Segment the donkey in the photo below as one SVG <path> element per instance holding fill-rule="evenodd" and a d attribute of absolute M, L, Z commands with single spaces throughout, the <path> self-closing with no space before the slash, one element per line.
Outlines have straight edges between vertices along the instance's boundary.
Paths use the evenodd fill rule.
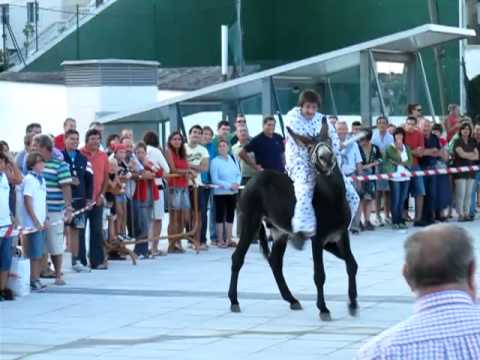
<path fill-rule="evenodd" d="M 232 256 L 231 277 L 228 295 L 231 303 L 231 312 L 241 312 L 237 296 L 237 286 L 239 273 L 244 261 L 245 256 L 252 241 L 258 234 L 260 247 L 271 268 L 282 298 L 289 302 L 291 310 L 301 310 L 302 306 L 289 290 L 283 274 L 283 260 L 288 240 L 298 249 L 302 248 L 305 240 L 297 237 L 292 233 L 291 222 L 296 202 L 293 184 L 288 175 L 267 170 L 257 174 L 246 186 L 240 199 L 241 227 L 240 240 Z M 345 194 L 345 184 L 329 139 L 327 121 L 324 117 L 320 135 L 314 138 L 297 135 L 291 129 L 287 128 L 294 141 L 307 148 L 316 172 L 315 186 L 313 200 L 317 223 L 316 233 L 311 242 L 314 266 L 314 280 L 317 290 L 317 304 L 321 320 L 326 321 L 331 320 L 330 312 L 326 305 L 323 288 L 325 281 L 325 273 L 323 261 L 323 249 L 327 250 L 337 257 L 345 261 L 349 284 L 348 288 L 349 302 L 348 308 L 351 316 L 356 315 L 358 307 L 356 282 L 357 264 L 351 250 L 348 227 L 352 216 Z M 263 221 L 270 230 L 270 236 L 274 240 L 270 250 Z"/>

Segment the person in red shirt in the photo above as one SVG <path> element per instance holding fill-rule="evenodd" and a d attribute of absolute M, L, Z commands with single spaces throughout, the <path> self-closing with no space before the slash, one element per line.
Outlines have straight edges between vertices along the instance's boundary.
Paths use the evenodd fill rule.
<path fill-rule="evenodd" d="M 88 217 L 90 224 L 90 250 L 89 255 L 91 268 L 98 270 L 106 270 L 107 266 L 105 261 L 103 245 L 104 241 L 103 230 L 103 211 L 105 199 L 104 195 L 108 187 L 109 171 L 109 164 L 107 154 L 100 150 L 101 134 L 97 129 L 91 129 L 87 131 L 85 138 L 85 147 L 81 149 L 81 153 L 86 157 L 92 166 L 94 175 L 93 180 L 93 199 L 96 203 L 89 212 Z"/>
<path fill-rule="evenodd" d="M 61 151 L 65 150 L 65 135 L 67 131 L 72 130 L 76 130 L 76 120 L 72 118 L 68 118 L 63 122 L 64 133 L 63 133 L 59 135 L 54 138 L 54 147 Z"/>
<path fill-rule="evenodd" d="M 458 131 L 460 124 L 459 117 L 460 119 L 460 109 L 458 105 L 454 104 L 450 104 L 448 108 L 449 111 L 449 115 L 445 122 L 445 126 L 447 133 L 447 141 L 450 142 L 454 135 L 458 133 Z"/>
<path fill-rule="evenodd" d="M 412 150 L 413 160 L 412 170 L 415 171 L 421 170 L 419 164 L 419 160 L 424 154 L 425 149 L 424 136 L 417 126 L 417 117 L 413 116 L 409 116 L 406 121 L 405 128 L 406 133 L 404 143 Z M 423 221 L 422 220 L 423 204 L 425 193 L 424 177 L 413 177 L 410 183 L 410 187 L 409 191 L 411 196 L 415 197 L 415 213 L 414 226 L 423 226 L 430 225 Z M 408 209 L 408 198 L 407 200 L 407 211 Z"/>

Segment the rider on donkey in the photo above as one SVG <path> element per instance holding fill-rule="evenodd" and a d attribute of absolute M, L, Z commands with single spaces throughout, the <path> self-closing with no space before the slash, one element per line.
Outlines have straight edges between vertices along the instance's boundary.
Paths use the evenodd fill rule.
<path fill-rule="evenodd" d="M 305 239 L 313 237 L 316 232 L 316 221 L 314 209 L 312 201 L 315 183 L 315 171 L 311 163 L 309 154 L 307 148 L 296 143 L 288 132 L 286 144 L 286 169 L 289 176 L 293 180 L 296 200 L 294 215 L 292 222 L 292 231 L 298 236 Z M 320 100 L 320 96 L 313 90 L 304 90 L 300 95 L 297 107 L 293 108 L 287 115 L 286 125 L 298 135 L 314 137 L 319 135 L 322 125 L 322 121 L 323 115 L 317 112 Z M 355 214 L 359 205 L 359 197 L 351 181 L 345 178 L 346 195 L 350 208 L 352 216 Z M 333 126 L 329 124 L 328 134 L 331 140 L 332 145 L 332 149 L 336 156 L 339 166 L 341 166 L 340 141 Z"/>

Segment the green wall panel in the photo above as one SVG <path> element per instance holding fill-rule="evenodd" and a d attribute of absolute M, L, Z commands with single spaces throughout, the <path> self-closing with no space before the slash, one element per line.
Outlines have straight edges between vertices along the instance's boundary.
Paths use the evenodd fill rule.
<path fill-rule="evenodd" d="M 242 23 L 244 35 L 244 51 L 246 62 L 268 67 L 322 53 L 415 27 L 429 22 L 427 0 L 242 0 Z M 79 59 L 115 58 L 157 60 L 165 67 L 219 65 L 220 59 L 220 24 L 233 24 L 236 18 L 235 0 L 119 0 L 80 29 Z M 62 60 L 73 60 L 77 58 L 76 34 L 72 34 L 54 47 L 28 67 L 26 71 L 46 71 L 59 70 Z M 446 45 L 442 63 L 446 79 L 448 102 L 458 102 L 459 74 L 458 44 Z M 437 0 L 440 23 L 454 26 L 458 24 L 458 0 Z M 431 49 L 423 54 L 436 106 L 438 110 L 438 93 Z M 356 92 L 347 95 L 355 98 Z"/>

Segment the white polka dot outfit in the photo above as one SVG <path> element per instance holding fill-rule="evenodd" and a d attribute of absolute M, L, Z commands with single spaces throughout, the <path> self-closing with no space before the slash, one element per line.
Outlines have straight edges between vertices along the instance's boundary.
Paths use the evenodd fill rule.
<path fill-rule="evenodd" d="M 288 174 L 293 181 L 296 199 L 297 200 L 292 221 L 292 228 L 294 233 L 301 232 L 309 234 L 315 234 L 316 230 L 316 220 L 312 201 L 315 182 L 315 172 L 310 160 L 306 147 L 297 144 L 287 131 L 287 137 L 285 153 L 286 159 L 286 169 Z M 287 114 L 286 121 L 286 126 L 290 127 L 295 134 L 312 137 L 319 135 L 322 125 L 322 114 L 318 113 L 310 120 L 304 118 L 299 107 L 295 107 Z M 353 215 L 358 209 L 360 199 L 351 181 L 344 176 L 346 191 L 346 197 Z M 333 126 L 328 123 L 329 129 L 328 133 L 332 143 L 333 150 L 337 158 L 338 166 L 341 166 L 340 141 Z"/>

